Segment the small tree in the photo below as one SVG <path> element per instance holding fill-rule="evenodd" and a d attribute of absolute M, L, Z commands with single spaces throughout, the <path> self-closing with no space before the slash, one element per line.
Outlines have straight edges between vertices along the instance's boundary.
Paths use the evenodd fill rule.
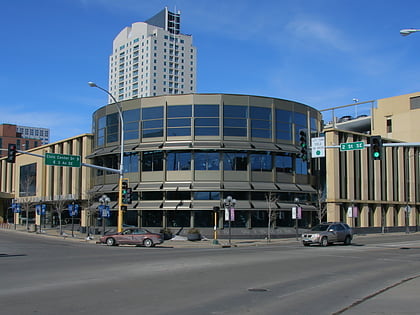
<path fill-rule="evenodd" d="M 323 191 L 319 190 L 317 192 L 317 215 L 319 223 L 322 223 L 327 214 L 327 205 Z"/>
<path fill-rule="evenodd" d="M 63 195 L 57 195 L 55 196 L 54 197 L 52 203 L 55 211 L 57 212 L 59 221 L 59 225 L 60 235 L 64 234 L 63 233 L 62 224 L 62 214 L 65 209 L 66 209 L 65 206 L 68 201 Z"/>
<path fill-rule="evenodd" d="M 266 199 L 268 207 L 268 217 L 267 236 L 267 242 L 271 242 L 271 231 L 275 223 L 275 220 L 277 212 L 276 210 L 273 210 L 273 204 L 278 201 L 278 196 L 272 192 L 270 192 L 265 194 Z"/>

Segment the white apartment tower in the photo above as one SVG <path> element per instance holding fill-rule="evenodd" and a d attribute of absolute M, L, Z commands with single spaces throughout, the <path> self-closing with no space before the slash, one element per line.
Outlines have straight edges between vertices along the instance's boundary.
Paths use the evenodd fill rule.
<path fill-rule="evenodd" d="M 192 35 L 180 34 L 180 12 L 172 13 L 166 8 L 145 22 L 137 22 L 123 29 L 113 41 L 113 50 L 109 62 L 109 90 L 118 101 L 142 97 L 172 94 L 194 93 L 196 89 L 196 48 L 192 44 Z M 114 102 L 109 98 L 110 103 Z"/>

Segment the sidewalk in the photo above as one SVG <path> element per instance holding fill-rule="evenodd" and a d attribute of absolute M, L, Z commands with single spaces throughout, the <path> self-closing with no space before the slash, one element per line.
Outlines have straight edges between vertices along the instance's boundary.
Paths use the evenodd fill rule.
<path fill-rule="evenodd" d="M 265 239 L 236 239 L 232 238 L 230 243 L 228 239 L 218 239 L 216 242 L 212 239 L 204 238 L 199 241 L 188 241 L 186 237 L 182 236 L 176 236 L 170 240 L 165 240 L 164 243 L 157 246 L 177 248 L 221 248 L 255 246 L 259 246 L 290 243 L 288 244 L 300 244 L 300 239 L 299 241 L 294 238 L 289 238 L 273 239 L 269 242 Z M 100 234 L 92 235 L 87 239 L 87 233 L 82 233 L 76 230 L 73 231 L 73 237 L 71 229 L 67 226 L 63 228 L 63 234 L 61 235 L 58 227 L 50 228 L 51 227 L 42 228 L 41 231 L 33 231 L 33 228 L 28 231 L 25 226 L 20 225 L 16 225 L 16 231 L 13 224 L 3 224 L 0 228 L 2 230 L 7 230 L 20 233 L 26 233 L 39 236 L 50 237 L 54 237 L 70 241 L 94 244 L 98 241 L 101 236 Z"/>

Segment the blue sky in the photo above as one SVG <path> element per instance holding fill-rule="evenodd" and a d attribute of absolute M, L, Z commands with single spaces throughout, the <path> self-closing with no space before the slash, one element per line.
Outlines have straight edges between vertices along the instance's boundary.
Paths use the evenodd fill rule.
<path fill-rule="evenodd" d="M 55 141 L 91 131 L 91 115 L 98 108 L 106 104 L 107 98 L 104 93 L 87 85 L 88 80 L 108 88 L 108 57 L 111 52 L 113 39 L 123 28 L 137 22 L 146 20 L 167 6 L 172 10 L 181 10 L 181 32 L 193 35 L 194 45 L 198 48 L 197 93 L 234 93 L 267 96 L 298 101 L 318 109 L 351 104 L 356 97 L 360 102 L 420 91 L 420 32 L 403 38 L 399 33 L 399 29 L 411 27 L 420 28 L 420 2 L 412 0 L 219 0 L 152 0 L 16 0 L 2 2 L 0 9 L 0 32 L 2 44 L 0 50 L 0 122 L 51 128 L 51 140 Z"/>

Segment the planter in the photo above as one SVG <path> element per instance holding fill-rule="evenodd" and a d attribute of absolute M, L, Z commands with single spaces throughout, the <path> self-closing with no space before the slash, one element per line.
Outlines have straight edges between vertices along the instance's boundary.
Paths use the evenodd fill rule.
<path fill-rule="evenodd" d="M 201 234 L 199 233 L 191 233 L 187 234 L 187 239 L 190 241 L 197 241 L 201 240 Z"/>

